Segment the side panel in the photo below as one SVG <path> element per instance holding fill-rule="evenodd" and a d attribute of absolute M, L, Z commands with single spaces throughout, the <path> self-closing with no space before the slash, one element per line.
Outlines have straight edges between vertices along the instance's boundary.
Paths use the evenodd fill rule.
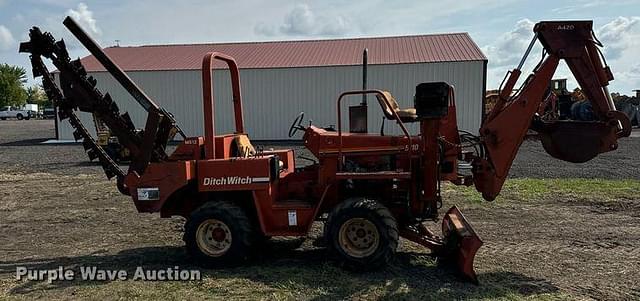
<path fill-rule="evenodd" d="M 198 190 L 202 192 L 213 191 L 231 191 L 258 190 L 269 189 L 271 184 L 272 166 L 273 156 L 265 157 L 243 158 L 237 158 L 225 160 L 201 160 L 197 162 L 198 186 Z"/>
<path fill-rule="evenodd" d="M 180 161 L 176 162 L 153 163 L 148 166 L 142 177 L 137 180 L 127 181 L 135 205 L 139 212 L 158 212 L 174 192 L 188 184 L 189 180 L 195 178 L 195 161 Z"/>
<path fill-rule="evenodd" d="M 258 190 L 253 192 L 254 200 L 257 211 L 260 224 L 262 230 L 266 235 L 277 236 L 299 236 L 306 235 L 315 218 L 316 208 L 307 203 L 301 202 L 276 202 L 276 190 Z"/>

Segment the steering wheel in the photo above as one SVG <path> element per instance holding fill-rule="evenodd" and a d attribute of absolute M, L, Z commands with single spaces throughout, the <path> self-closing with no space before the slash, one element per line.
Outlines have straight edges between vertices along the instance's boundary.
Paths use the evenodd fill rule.
<path fill-rule="evenodd" d="M 294 136 L 297 132 L 299 130 L 305 130 L 305 127 L 301 125 L 302 121 L 304 117 L 304 112 L 300 112 L 291 125 L 289 131 L 288 130 L 288 135 L 290 138 Z"/>

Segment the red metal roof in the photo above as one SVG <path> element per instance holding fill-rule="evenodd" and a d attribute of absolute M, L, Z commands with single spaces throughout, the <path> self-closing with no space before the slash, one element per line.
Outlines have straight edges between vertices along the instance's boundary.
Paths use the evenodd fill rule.
<path fill-rule="evenodd" d="M 205 53 L 212 51 L 222 52 L 233 56 L 241 68 L 278 68 L 323 66 L 360 65 L 363 48 L 369 48 L 368 64 L 397 64 L 412 63 L 486 60 L 485 56 L 467 33 L 443 34 L 389 37 L 321 40 L 232 43 L 171 45 L 155 45 L 128 47 L 109 47 L 104 50 L 120 67 L 127 71 L 182 70 L 201 69 L 201 60 Z M 87 71 L 105 71 L 92 55 L 81 59 Z M 214 68 L 223 68 L 224 64 L 219 63 Z"/>

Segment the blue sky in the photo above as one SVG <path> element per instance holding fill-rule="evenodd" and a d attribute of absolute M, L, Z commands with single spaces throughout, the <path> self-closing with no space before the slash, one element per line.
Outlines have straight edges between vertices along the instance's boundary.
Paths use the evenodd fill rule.
<path fill-rule="evenodd" d="M 456 32 L 468 32 L 489 58 L 488 88 L 496 88 L 507 70 L 515 67 L 532 36 L 531 29 L 534 23 L 541 20 L 576 19 L 593 19 L 597 35 L 605 45 L 605 54 L 616 78 L 611 84 L 610 91 L 630 94 L 632 89 L 640 89 L 640 0 L 626 1 L 575 0 L 571 1 L 514 1 L 510 0 L 436 1 L 350 1 L 228 0 L 169 1 L 154 0 L 120 1 L 116 0 L 94 1 L 52 0 L 0 0 L 0 63 L 17 64 L 29 69 L 28 56 L 17 53 L 18 43 L 27 39 L 28 28 L 36 25 L 58 37 L 64 37 L 74 56 L 83 56 L 87 54 L 65 30 L 61 22 L 66 15 L 71 15 L 104 46 L 114 45 L 116 39 L 123 45 L 134 45 L 168 43 L 191 43 L 378 36 Z M 556 77 L 570 77 L 567 68 L 560 68 Z M 529 68 L 538 57 L 531 57 Z"/>

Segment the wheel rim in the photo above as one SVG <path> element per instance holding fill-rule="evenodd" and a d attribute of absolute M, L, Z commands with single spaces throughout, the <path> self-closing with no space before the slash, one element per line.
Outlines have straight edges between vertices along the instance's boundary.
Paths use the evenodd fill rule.
<path fill-rule="evenodd" d="M 357 258 L 362 258 L 373 254 L 378 247 L 379 243 L 379 233 L 375 225 L 369 220 L 362 218 L 355 218 L 348 220 L 340 227 L 339 234 L 339 243 L 341 248 L 350 256 Z"/>
<path fill-rule="evenodd" d="M 216 219 L 208 219 L 200 224 L 196 232 L 196 239 L 198 247 L 206 254 L 213 257 L 218 257 L 223 255 L 230 249 L 232 242 L 232 236 L 229 227 L 224 223 Z"/>

